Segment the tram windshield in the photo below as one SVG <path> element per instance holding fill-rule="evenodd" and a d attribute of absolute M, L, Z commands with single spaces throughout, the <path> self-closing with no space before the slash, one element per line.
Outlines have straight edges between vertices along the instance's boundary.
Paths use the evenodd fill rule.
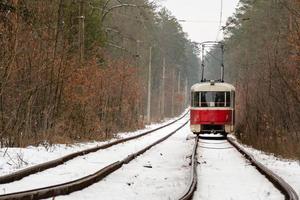
<path fill-rule="evenodd" d="M 195 107 L 230 107 L 231 98 L 230 97 L 230 92 L 226 92 L 210 91 L 205 91 L 203 92 L 193 92 L 192 95 L 192 106 Z"/>

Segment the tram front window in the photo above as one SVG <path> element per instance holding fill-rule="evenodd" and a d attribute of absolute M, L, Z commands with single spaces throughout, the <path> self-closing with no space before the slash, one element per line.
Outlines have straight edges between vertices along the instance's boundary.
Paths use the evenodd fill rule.
<path fill-rule="evenodd" d="M 220 92 L 212 91 L 209 91 L 205 92 L 201 92 L 201 107 L 229 107 L 230 105 L 230 92 Z"/>

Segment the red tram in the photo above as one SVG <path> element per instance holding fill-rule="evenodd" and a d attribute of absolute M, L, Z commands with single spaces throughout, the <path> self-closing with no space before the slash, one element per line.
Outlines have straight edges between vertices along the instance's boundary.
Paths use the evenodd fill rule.
<path fill-rule="evenodd" d="M 192 86 L 191 91 L 191 97 L 190 120 L 190 127 L 192 132 L 196 134 L 212 133 L 216 134 L 217 133 L 223 134 L 225 135 L 234 131 L 235 115 L 235 87 L 227 83 L 211 81 L 196 84 Z"/>

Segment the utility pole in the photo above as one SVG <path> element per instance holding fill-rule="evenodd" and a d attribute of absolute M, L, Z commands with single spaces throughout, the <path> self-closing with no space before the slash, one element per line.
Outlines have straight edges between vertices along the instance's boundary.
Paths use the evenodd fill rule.
<path fill-rule="evenodd" d="M 80 58 L 80 62 L 83 63 L 84 59 L 84 42 L 85 38 L 84 34 L 85 26 L 84 19 L 85 21 L 84 10 L 84 0 L 80 0 L 79 5 L 79 18 L 78 16 L 79 20 L 79 48 Z"/>
<path fill-rule="evenodd" d="M 185 83 L 185 95 L 184 100 L 185 98 L 183 109 L 187 107 L 189 101 L 188 100 L 188 96 L 189 98 L 188 93 L 188 80 L 186 76 Z"/>
<path fill-rule="evenodd" d="M 138 40 L 136 42 L 137 47 L 136 45 L 136 57 L 135 55 L 136 63 L 136 80 L 140 81 L 142 76 L 140 76 L 141 70 L 139 69 L 140 63 L 140 42 L 142 41 Z M 144 123 L 144 116 L 145 118 L 144 111 L 144 102 L 142 101 L 140 101 L 138 106 L 137 111 L 138 115 L 142 114 L 143 117 L 142 118 Z"/>
<path fill-rule="evenodd" d="M 164 118 L 165 104 L 165 75 L 166 61 L 164 56 L 163 61 L 163 70 L 162 81 L 162 85 L 161 100 L 161 114 L 162 118 Z"/>
<path fill-rule="evenodd" d="M 172 118 L 174 115 L 174 109 L 175 105 L 174 101 L 175 91 L 175 69 L 173 69 L 172 85 L 172 91 L 171 106 L 171 112 Z"/>
<path fill-rule="evenodd" d="M 179 70 L 178 77 L 178 81 L 177 79 L 178 83 L 178 89 L 177 90 L 179 95 L 181 86 L 180 83 L 181 77 L 181 73 Z"/>
<path fill-rule="evenodd" d="M 221 44 L 221 52 L 222 50 L 221 55 L 222 56 L 221 59 L 222 63 L 221 64 L 221 82 L 224 82 L 224 44 Z"/>
<path fill-rule="evenodd" d="M 135 57 L 136 61 L 136 67 L 139 67 L 140 55 L 139 56 L 140 52 L 140 42 L 142 41 L 138 40 L 136 42 L 136 53 Z"/>
<path fill-rule="evenodd" d="M 122 52 L 122 56 L 125 60 L 126 54 L 125 55 L 126 52 L 126 38 L 124 37 L 122 37 L 122 49 L 123 47 Z"/>
<path fill-rule="evenodd" d="M 177 94 L 179 98 L 181 95 L 181 82 L 180 84 L 181 78 L 181 73 L 179 70 L 178 74 L 178 78 L 177 81 L 178 83 Z M 181 105 L 180 101 L 177 103 L 179 103 L 177 108 L 176 111 L 177 113 L 176 114 L 180 113 Z"/>
<path fill-rule="evenodd" d="M 204 50 L 205 50 L 203 45 L 202 44 L 201 53 L 201 82 L 204 82 L 204 71 L 205 63 L 204 58 L 205 60 L 204 53 L 205 53 Z"/>
<path fill-rule="evenodd" d="M 150 123 L 151 117 L 151 76 L 152 60 L 152 45 L 149 49 L 149 62 L 148 77 L 148 92 L 147 107 L 147 123 Z"/>

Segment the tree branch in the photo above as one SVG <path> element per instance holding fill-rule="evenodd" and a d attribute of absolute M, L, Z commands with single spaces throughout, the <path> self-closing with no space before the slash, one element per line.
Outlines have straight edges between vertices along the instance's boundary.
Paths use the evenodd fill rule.
<path fill-rule="evenodd" d="M 102 25 L 103 23 L 103 22 L 108 14 L 112 11 L 119 8 L 126 7 L 146 7 L 144 6 L 140 6 L 133 4 L 119 4 L 121 5 L 117 5 L 112 7 L 108 9 L 104 12 L 103 13 L 101 20 Z"/>

